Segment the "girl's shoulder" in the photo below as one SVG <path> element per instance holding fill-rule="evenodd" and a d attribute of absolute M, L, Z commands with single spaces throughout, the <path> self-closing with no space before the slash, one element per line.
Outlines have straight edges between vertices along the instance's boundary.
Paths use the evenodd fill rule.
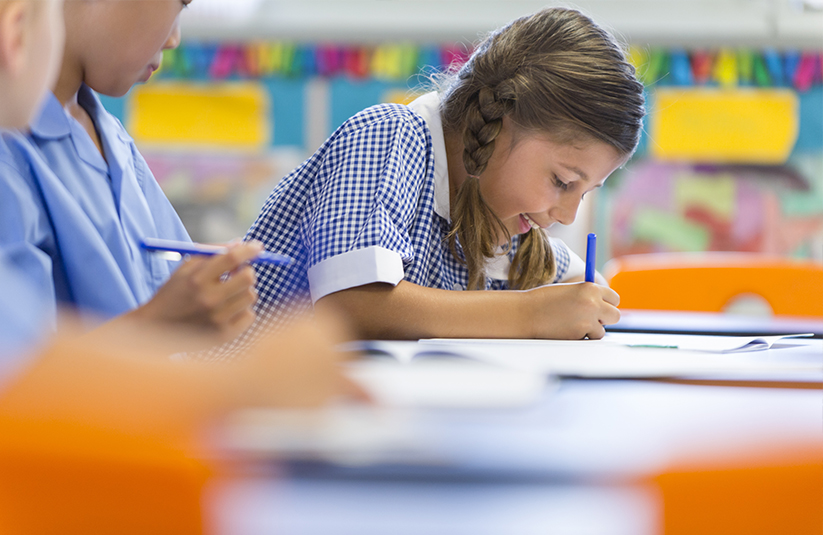
<path fill-rule="evenodd" d="M 340 135 L 347 135 L 354 132 L 366 129 L 382 129 L 395 130 L 408 129 L 423 135 L 429 134 L 429 129 L 424 119 L 407 106 L 402 104 L 386 103 L 375 105 L 365 109 L 354 115 L 339 127 L 336 133 Z"/>

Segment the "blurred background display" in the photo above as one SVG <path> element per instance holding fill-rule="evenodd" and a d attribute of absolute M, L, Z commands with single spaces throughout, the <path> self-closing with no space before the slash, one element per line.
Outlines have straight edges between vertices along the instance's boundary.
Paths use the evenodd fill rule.
<path fill-rule="evenodd" d="M 823 6 L 816 0 L 594 0 L 576 5 L 621 38 L 647 89 L 648 115 L 643 139 L 636 156 L 594 195 L 588 195 L 573 226 L 552 230 L 582 254 L 586 232 L 599 232 L 600 262 L 629 253 L 681 251 L 745 251 L 823 260 Z M 274 184 L 318 148 L 334 129 L 364 107 L 383 102 L 407 102 L 432 88 L 431 75 L 461 64 L 484 32 L 547 5 L 535 1 L 444 0 L 199 0 L 183 13 L 183 43 L 178 49 L 166 52 L 161 72 L 120 99 L 104 98 L 105 105 L 126 125 L 196 241 L 219 242 L 245 235 Z"/>

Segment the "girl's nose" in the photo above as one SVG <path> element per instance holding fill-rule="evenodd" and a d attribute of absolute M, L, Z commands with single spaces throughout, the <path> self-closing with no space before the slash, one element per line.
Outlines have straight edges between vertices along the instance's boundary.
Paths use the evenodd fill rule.
<path fill-rule="evenodd" d="M 177 48 L 180 44 L 181 40 L 181 33 L 179 17 L 178 17 L 173 26 L 170 34 L 167 40 L 163 45 L 163 49 L 173 49 Z"/>
<path fill-rule="evenodd" d="M 564 225 L 570 225 L 575 219 L 580 202 L 580 198 L 570 195 L 552 208 L 549 213 L 550 217 L 556 221 Z"/>

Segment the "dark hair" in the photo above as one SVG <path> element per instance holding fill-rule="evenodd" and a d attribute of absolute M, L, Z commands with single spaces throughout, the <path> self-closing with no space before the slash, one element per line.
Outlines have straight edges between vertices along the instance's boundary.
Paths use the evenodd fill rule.
<path fill-rule="evenodd" d="M 468 176 L 458 191 L 452 211 L 453 224 L 449 237 L 452 252 L 457 256 L 455 238 L 460 239 L 469 273 L 469 288 L 484 288 L 484 260 L 495 255 L 498 232 L 507 231 L 482 199 L 477 178 L 483 173 L 495 147 L 495 140 L 501 129 L 503 116 L 507 116 L 517 130 L 547 135 L 557 142 L 598 140 L 611 146 L 627 159 L 638 145 L 645 108 L 642 84 L 637 80 L 634 69 L 613 37 L 580 12 L 562 8 L 550 8 L 517 20 L 489 35 L 475 50 L 465 65 L 440 86 L 444 87 L 441 111 L 445 131 L 459 134 L 464 142 L 463 161 Z M 542 230 L 531 230 L 523 236 L 509 273 L 509 283 L 512 288 L 526 289 L 551 282 L 555 273 L 555 264 L 549 241 Z"/>

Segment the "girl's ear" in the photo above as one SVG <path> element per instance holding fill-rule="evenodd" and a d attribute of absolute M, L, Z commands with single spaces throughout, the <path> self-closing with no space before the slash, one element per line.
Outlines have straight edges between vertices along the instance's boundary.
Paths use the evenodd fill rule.
<path fill-rule="evenodd" d="M 25 53 L 27 17 L 31 16 L 30 2 L 11 0 L 0 12 L 0 68 L 13 77 L 19 73 L 25 62 Z"/>

